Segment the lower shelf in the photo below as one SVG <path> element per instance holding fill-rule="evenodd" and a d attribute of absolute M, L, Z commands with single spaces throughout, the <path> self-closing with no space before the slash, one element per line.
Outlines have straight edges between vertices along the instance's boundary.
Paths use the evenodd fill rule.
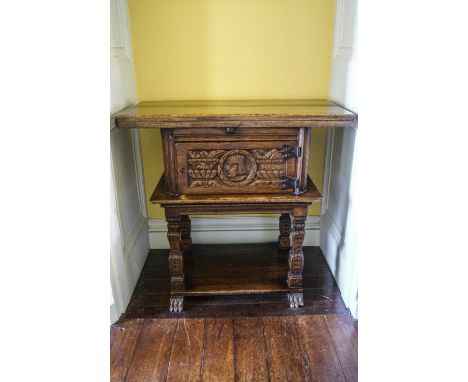
<path fill-rule="evenodd" d="M 226 247 L 225 251 L 213 251 L 198 253 L 196 249 L 191 253 L 184 255 L 184 265 L 186 290 L 182 292 L 171 292 L 175 296 L 180 295 L 189 296 L 258 294 L 274 292 L 285 292 L 289 290 L 287 284 L 288 262 L 287 264 L 288 251 L 279 251 L 274 247 L 269 247 L 267 252 L 263 246 L 261 253 L 257 253 L 248 247 Z M 231 248 L 237 248 L 234 252 Z"/>
<path fill-rule="evenodd" d="M 205 295 L 230 295 L 253 294 L 288 291 L 288 289 L 285 275 L 284 279 L 244 279 L 234 278 L 230 279 L 226 278 L 220 282 L 219 278 L 196 278 L 186 277 L 186 290 L 182 293 L 173 292 L 172 295 L 198 296 Z"/>

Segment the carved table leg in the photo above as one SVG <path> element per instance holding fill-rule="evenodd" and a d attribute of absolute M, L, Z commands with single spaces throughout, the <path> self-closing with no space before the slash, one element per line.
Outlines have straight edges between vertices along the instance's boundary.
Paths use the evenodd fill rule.
<path fill-rule="evenodd" d="M 290 243 L 291 223 L 291 219 L 289 214 L 281 214 L 280 218 L 279 219 L 279 226 L 280 234 L 278 240 L 279 248 L 280 250 L 289 249 L 290 247 Z"/>
<path fill-rule="evenodd" d="M 186 253 L 191 251 L 192 240 L 191 239 L 191 223 L 190 219 L 188 215 L 182 215 L 181 218 L 181 247 L 182 251 Z"/>
<path fill-rule="evenodd" d="M 288 296 L 289 303 L 291 308 L 297 308 L 304 305 L 303 299 L 302 278 L 302 274 L 304 259 L 302 248 L 305 232 L 305 225 L 307 209 L 303 210 L 301 209 L 299 212 L 295 211 L 292 224 L 292 246 L 289 252 L 289 262 L 288 285 L 290 292 Z"/>
<path fill-rule="evenodd" d="M 183 292 L 185 289 L 183 269 L 183 253 L 181 249 L 181 217 L 166 217 L 168 227 L 168 231 L 167 235 L 170 247 L 169 258 L 170 283 L 171 289 L 171 295 L 174 292 Z M 183 309 L 183 296 L 171 296 L 169 309 L 172 312 L 181 312 Z"/>

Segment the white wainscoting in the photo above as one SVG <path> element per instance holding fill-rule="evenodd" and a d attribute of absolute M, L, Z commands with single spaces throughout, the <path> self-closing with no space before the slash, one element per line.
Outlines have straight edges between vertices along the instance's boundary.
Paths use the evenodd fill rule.
<path fill-rule="evenodd" d="M 111 117 L 110 122 L 111 172 L 110 176 L 111 180 L 110 191 L 111 197 L 110 236 L 110 271 L 111 297 L 110 310 L 111 322 L 115 322 L 127 307 L 149 251 L 149 246 L 143 178 L 141 162 L 140 145 L 138 132 L 115 128 L 115 120 Z M 111 80 L 111 99 L 110 116 L 136 101 L 130 40 L 128 25 L 127 4 L 126 0 L 110 0 L 111 16 L 110 68 Z"/>
<path fill-rule="evenodd" d="M 327 132 L 327 141 L 325 159 L 324 183 L 321 224 L 321 248 L 339 287 L 344 301 L 356 319 L 358 314 L 357 279 L 357 254 L 355 216 L 357 210 L 353 204 L 355 187 L 350 186 L 355 182 L 354 149 L 357 138 L 357 128 L 333 129 Z M 332 62 L 330 98 L 339 104 L 353 111 L 358 112 L 357 76 L 357 0 L 337 0 L 334 39 L 334 53 Z"/>
<path fill-rule="evenodd" d="M 147 220 L 140 209 L 142 204 L 140 197 L 134 157 L 134 144 L 131 132 L 127 130 L 112 129 L 110 134 L 111 148 L 111 262 L 111 285 L 114 303 L 111 307 L 111 318 L 112 322 L 124 312 L 129 302 L 149 251 L 148 229 Z"/>
<path fill-rule="evenodd" d="M 192 243 L 215 244 L 242 243 L 252 243 L 273 242 L 278 240 L 279 232 L 279 217 L 273 216 L 262 216 L 246 217 L 237 217 L 216 218 L 208 217 L 192 217 Z M 167 227 L 165 219 L 148 219 L 148 228 L 151 249 L 168 249 L 167 232 Z M 320 217 L 316 216 L 309 216 L 306 220 L 304 246 L 320 246 Z"/>

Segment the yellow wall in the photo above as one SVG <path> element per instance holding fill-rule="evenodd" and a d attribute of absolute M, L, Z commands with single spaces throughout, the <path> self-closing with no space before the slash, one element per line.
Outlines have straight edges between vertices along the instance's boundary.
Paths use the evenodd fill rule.
<path fill-rule="evenodd" d="M 245 99 L 328 98 L 329 88 L 335 1 L 331 0 L 128 0 L 138 100 Z M 163 170 L 161 144 L 159 130 L 143 130 L 141 134 L 143 162 L 146 192 L 149 198 Z M 322 186 L 325 133 L 323 128 L 312 131 L 311 155 L 308 172 L 320 190 Z M 148 213 L 151 218 L 163 217 L 163 211 L 157 206 L 148 205 Z M 319 215 L 319 205 L 313 205 L 308 214 Z"/>

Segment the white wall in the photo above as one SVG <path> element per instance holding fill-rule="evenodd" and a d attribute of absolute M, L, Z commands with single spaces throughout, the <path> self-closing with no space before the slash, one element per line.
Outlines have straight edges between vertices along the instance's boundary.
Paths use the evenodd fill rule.
<path fill-rule="evenodd" d="M 340 129 L 328 130 L 326 153 L 324 179 L 324 199 L 322 205 L 321 228 L 321 248 L 334 275 L 345 303 L 356 319 L 358 315 L 357 278 L 357 253 L 354 194 L 357 176 L 355 169 L 357 161 L 355 146 L 358 138 L 356 128 Z M 357 84 L 357 0 L 337 0 L 334 37 L 334 48 L 332 65 L 330 98 L 341 105 L 357 113 L 358 109 Z"/>
<path fill-rule="evenodd" d="M 279 216 L 254 216 L 247 217 L 240 215 L 233 217 L 191 217 L 192 229 L 192 242 L 195 244 L 214 244 L 237 243 L 252 243 L 273 242 L 277 241 L 279 233 Z M 152 249 L 164 249 L 168 248 L 167 234 L 167 225 L 165 219 L 149 219 L 149 235 L 150 245 Z M 305 232 L 304 245 L 309 246 L 318 246 L 320 243 L 320 218 L 317 216 L 308 216 L 305 227 Z"/>
<path fill-rule="evenodd" d="M 110 59 L 111 88 L 110 123 L 111 169 L 110 180 L 111 224 L 110 231 L 111 289 L 112 293 L 110 310 L 112 322 L 116 321 L 125 310 L 128 304 L 149 251 L 149 244 L 146 217 L 146 209 L 142 178 L 139 136 L 137 132 L 117 129 L 112 115 L 118 111 L 135 102 L 135 89 L 128 24 L 127 4 L 125 0 L 111 0 L 111 26 Z"/>

